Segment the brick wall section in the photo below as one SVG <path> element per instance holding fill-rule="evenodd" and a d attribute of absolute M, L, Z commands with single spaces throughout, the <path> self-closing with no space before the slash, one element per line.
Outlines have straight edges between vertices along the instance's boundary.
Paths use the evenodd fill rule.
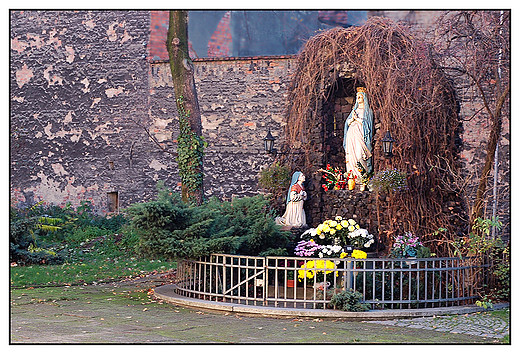
<path fill-rule="evenodd" d="M 232 42 L 231 28 L 230 27 L 231 13 L 229 10 L 222 18 L 217 26 L 217 28 L 212 35 L 208 44 L 207 56 L 211 58 L 216 57 L 226 57 L 230 55 L 231 50 L 230 46 Z"/>
<path fill-rule="evenodd" d="M 283 104 L 293 65 L 294 58 L 260 58 L 221 60 L 198 60 L 194 62 L 196 83 L 203 127 L 203 135 L 208 143 L 204 160 L 205 184 L 206 195 L 229 200 L 234 197 L 254 195 L 258 193 L 257 179 L 260 170 L 272 162 L 274 157 L 265 153 L 262 140 L 270 129 L 275 137 L 279 137 L 283 123 Z M 171 116 L 175 109 L 170 70 L 167 63 L 156 63 L 152 65 L 151 86 L 152 93 L 150 102 L 152 114 Z M 175 119 L 170 126 L 175 137 L 179 128 Z"/>

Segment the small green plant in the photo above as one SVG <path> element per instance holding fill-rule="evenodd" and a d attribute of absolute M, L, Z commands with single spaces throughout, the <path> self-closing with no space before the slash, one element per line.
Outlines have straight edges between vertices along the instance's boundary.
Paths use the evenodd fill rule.
<path fill-rule="evenodd" d="M 407 174 L 397 169 L 389 169 L 380 171 L 372 178 L 371 183 L 371 190 L 381 193 L 395 193 L 400 192 L 406 190 L 407 186 Z"/>
<path fill-rule="evenodd" d="M 359 292 L 352 289 L 348 289 L 332 296 L 331 300 L 329 305 L 341 310 L 345 311 L 356 312 L 362 312 L 370 310 L 370 305 L 362 302 L 363 298 L 363 294 Z"/>
<path fill-rule="evenodd" d="M 475 304 L 480 307 L 481 307 L 485 309 L 489 308 L 493 308 L 493 305 L 491 301 L 485 298 L 481 299 L 483 300 L 477 300 Z"/>
<path fill-rule="evenodd" d="M 502 225 L 498 218 L 492 219 L 484 219 L 479 217 L 473 222 L 472 231 L 468 236 L 452 242 L 452 245 L 455 249 L 454 254 L 460 257 L 467 256 L 482 256 L 494 248 L 499 247 L 503 247 L 503 241 L 499 238 L 491 238 L 490 234 L 492 227 L 496 227 L 499 231 Z"/>
<path fill-rule="evenodd" d="M 291 180 L 291 172 L 289 168 L 278 161 L 276 161 L 268 167 L 264 169 L 260 172 L 260 177 L 258 183 L 260 187 L 266 190 L 274 195 L 280 194 L 286 191 L 290 184 Z"/>

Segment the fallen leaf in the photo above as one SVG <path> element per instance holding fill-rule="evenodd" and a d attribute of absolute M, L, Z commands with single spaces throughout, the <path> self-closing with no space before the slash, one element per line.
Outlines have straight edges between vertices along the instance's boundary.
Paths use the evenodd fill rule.
<path fill-rule="evenodd" d="M 143 311 L 143 312 L 148 310 L 148 308 L 144 308 Z"/>

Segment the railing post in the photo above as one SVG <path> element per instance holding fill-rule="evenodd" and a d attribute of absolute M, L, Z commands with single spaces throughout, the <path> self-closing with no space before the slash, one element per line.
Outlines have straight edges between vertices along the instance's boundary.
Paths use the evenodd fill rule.
<path fill-rule="evenodd" d="M 352 289 L 353 276 L 352 267 L 352 261 L 347 261 L 347 271 L 346 288 L 348 289 Z"/>

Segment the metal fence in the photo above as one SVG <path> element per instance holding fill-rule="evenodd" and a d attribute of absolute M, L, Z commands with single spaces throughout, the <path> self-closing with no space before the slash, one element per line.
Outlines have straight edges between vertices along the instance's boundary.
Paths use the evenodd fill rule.
<path fill-rule="evenodd" d="M 478 264 L 474 258 L 434 258 L 412 259 L 373 258 L 359 260 L 351 258 L 337 259 L 322 259 L 295 257 L 261 257 L 214 254 L 197 260 L 183 260 L 178 262 L 176 292 L 182 296 L 212 301 L 237 303 L 247 305 L 314 309 L 327 308 L 333 295 L 347 289 L 352 289 L 364 295 L 362 302 L 370 305 L 372 309 L 402 309 L 444 307 L 472 304 L 478 297 L 475 289 L 482 286 L 486 279 L 484 270 L 487 266 Z"/>

